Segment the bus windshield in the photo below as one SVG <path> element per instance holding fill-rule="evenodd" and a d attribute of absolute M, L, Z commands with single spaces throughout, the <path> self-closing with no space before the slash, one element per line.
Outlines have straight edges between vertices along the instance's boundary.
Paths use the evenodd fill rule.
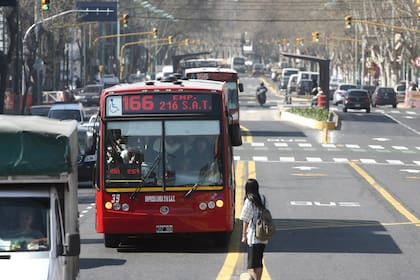
<path fill-rule="evenodd" d="M 0 200 L 0 221 L 1 225 L 0 232 L 0 252 L 11 251 L 21 252 L 30 251 L 45 251 L 49 250 L 49 209 L 49 198 L 32 198 L 2 197 Z"/>
<path fill-rule="evenodd" d="M 211 185 L 219 185 L 223 183 L 222 168 L 222 146 L 220 135 L 220 122 L 216 120 L 179 120 L 139 121 L 111 121 L 107 123 L 106 134 L 107 164 L 105 172 L 106 186 L 113 187 L 165 186 L 179 186 L 200 184 Z"/>

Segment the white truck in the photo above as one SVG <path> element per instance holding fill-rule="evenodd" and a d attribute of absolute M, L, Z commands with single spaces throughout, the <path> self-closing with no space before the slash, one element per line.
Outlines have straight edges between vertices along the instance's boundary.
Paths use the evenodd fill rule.
<path fill-rule="evenodd" d="M 77 137 L 77 121 L 60 121 L 37 116 L 14 116 L 0 115 L 0 279 L 57 279 L 70 280 L 79 278 L 80 237 L 78 220 L 77 173 L 78 142 Z"/>

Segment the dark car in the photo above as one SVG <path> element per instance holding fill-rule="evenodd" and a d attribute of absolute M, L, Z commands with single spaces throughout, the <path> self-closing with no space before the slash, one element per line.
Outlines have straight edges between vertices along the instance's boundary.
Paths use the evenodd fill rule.
<path fill-rule="evenodd" d="M 87 139 L 87 135 L 88 127 L 82 125 L 78 125 L 78 141 L 79 145 L 78 168 L 78 180 L 81 182 L 91 181 L 93 177 L 94 168 L 96 161 L 96 154 L 90 155 L 86 154 Z"/>
<path fill-rule="evenodd" d="M 102 91 L 104 88 L 104 86 L 100 84 L 90 84 L 88 85 L 87 85 L 81 90 L 79 94 L 74 96 L 76 101 L 78 101 L 82 103 L 87 106 L 94 105 L 98 106 L 99 104 L 100 95 Z"/>
<path fill-rule="evenodd" d="M 41 105 L 34 105 L 29 108 L 29 114 L 32 115 L 43 116 L 47 117 L 50 109 L 51 108 L 51 104 L 45 104 Z"/>
<path fill-rule="evenodd" d="M 349 108 L 350 109 L 358 109 L 358 110 L 362 109 L 366 110 L 367 113 L 370 113 L 370 101 L 369 94 L 367 90 L 357 89 L 350 89 L 346 91 L 345 91 L 343 95 L 342 94 L 343 100 L 343 112 L 347 112 Z"/>
<path fill-rule="evenodd" d="M 372 106 L 375 107 L 378 105 L 392 105 L 393 108 L 396 108 L 398 103 L 397 99 L 397 95 L 395 91 L 392 87 L 377 87 L 375 91 L 372 95 Z"/>
<path fill-rule="evenodd" d="M 252 69 L 252 76 L 263 76 L 265 72 L 265 68 L 263 64 L 259 63 L 254 63 Z"/>
<path fill-rule="evenodd" d="M 313 87 L 313 81 L 309 79 L 302 79 L 297 83 L 296 87 L 296 91 L 298 95 L 310 95 Z"/>

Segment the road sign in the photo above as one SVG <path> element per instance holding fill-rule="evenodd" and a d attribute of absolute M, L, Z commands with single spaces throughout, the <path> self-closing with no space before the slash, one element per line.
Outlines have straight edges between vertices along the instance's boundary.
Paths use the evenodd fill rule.
<path fill-rule="evenodd" d="M 420 68 L 420 56 L 417 56 L 415 59 L 415 66 L 418 68 Z"/>
<path fill-rule="evenodd" d="M 82 22 L 97 21 L 105 22 L 112 21 L 118 21 L 117 8 L 117 2 L 92 2 L 77 2 L 77 10 L 87 10 L 90 12 L 86 13 L 80 12 L 80 16 L 78 20 Z M 94 13 L 95 10 L 102 12 Z M 103 12 L 107 10 L 110 12 Z"/>

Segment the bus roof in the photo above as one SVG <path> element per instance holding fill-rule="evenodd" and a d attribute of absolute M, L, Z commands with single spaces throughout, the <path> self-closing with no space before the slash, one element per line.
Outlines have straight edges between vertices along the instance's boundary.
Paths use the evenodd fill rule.
<path fill-rule="evenodd" d="M 191 73 L 210 72 L 220 72 L 237 74 L 237 71 L 231 68 L 210 67 L 209 67 L 201 67 L 197 68 L 190 68 L 185 70 L 185 72 L 186 74 Z"/>
<path fill-rule="evenodd" d="M 165 91 L 170 90 L 176 91 L 179 90 L 185 90 L 186 87 L 190 90 L 204 90 L 213 91 L 217 90 L 219 91 L 223 90 L 224 82 L 220 82 L 211 80 L 203 80 L 193 79 L 189 80 L 185 79 L 168 81 L 164 80 L 158 81 L 153 81 L 139 82 L 127 84 L 119 84 L 105 90 L 105 92 L 137 92 L 140 90 L 148 90 L 148 89 L 156 91 L 157 90 Z"/>

